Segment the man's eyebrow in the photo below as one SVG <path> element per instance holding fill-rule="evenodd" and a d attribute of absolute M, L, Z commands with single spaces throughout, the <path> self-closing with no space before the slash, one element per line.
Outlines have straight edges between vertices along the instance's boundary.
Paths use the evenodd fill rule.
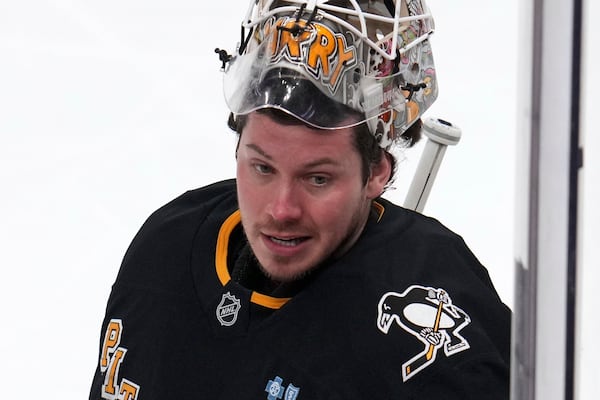
<path fill-rule="evenodd" d="M 260 147 L 257 145 L 250 143 L 251 144 L 246 144 L 246 147 L 258 153 L 262 156 L 270 160 L 271 160 L 274 158 L 267 153 Z"/>
<path fill-rule="evenodd" d="M 303 166 L 305 168 L 313 168 L 318 167 L 324 165 L 331 165 L 336 166 L 340 164 L 338 161 L 330 157 L 324 157 L 311 161 Z M 255 144 L 250 143 L 245 145 L 246 147 L 256 152 L 262 156 L 269 160 L 273 160 L 273 157 L 270 155 L 259 146 Z"/>
<path fill-rule="evenodd" d="M 307 168 L 312 168 L 324 165 L 331 165 L 335 166 L 339 165 L 339 161 L 337 161 L 329 157 L 325 157 L 318 159 L 314 160 L 304 166 Z"/>

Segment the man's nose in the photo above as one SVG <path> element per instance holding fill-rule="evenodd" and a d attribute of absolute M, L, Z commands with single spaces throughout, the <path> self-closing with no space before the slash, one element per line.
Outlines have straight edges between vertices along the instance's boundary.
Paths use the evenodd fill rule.
<path fill-rule="evenodd" d="M 271 193 L 271 199 L 268 210 L 274 220 L 282 222 L 290 221 L 299 219 L 302 214 L 301 200 L 299 191 L 295 183 L 290 182 L 288 183 L 283 183 L 273 188 L 273 193 Z"/>

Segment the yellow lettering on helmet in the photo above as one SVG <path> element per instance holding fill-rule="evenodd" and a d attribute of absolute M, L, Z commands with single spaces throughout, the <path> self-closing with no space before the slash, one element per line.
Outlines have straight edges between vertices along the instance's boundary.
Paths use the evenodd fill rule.
<path fill-rule="evenodd" d="M 267 21 L 263 27 L 263 33 L 265 38 L 270 38 L 270 54 L 272 57 L 276 56 L 279 52 L 279 34 L 280 28 L 283 23 L 283 19 L 279 19 L 275 22 L 271 24 L 271 21 Z"/>
<path fill-rule="evenodd" d="M 322 69 L 323 76 L 328 77 L 330 74 L 329 58 L 335 54 L 337 44 L 333 33 L 326 27 L 320 24 L 314 24 L 316 34 L 309 48 L 306 63 L 313 71 L 318 74 L 319 68 L 320 66 Z"/>
<path fill-rule="evenodd" d="M 119 345 L 121 339 L 122 325 L 122 321 L 119 319 L 112 319 L 109 323 L 107 327 L 103 343 L 100 364 L 101 371 L 104 372 L 107 368 L 109 364 L 109 359 L 111 355 Z"/>
<path fill-rule="evenodd" d="M 306 20 L 299 20 L 287 18 L 281 18 L 274 22 L 267 22 L 263 27 L 264 37 L 271 37 L 270 52 L 272 62 L 277 63 L 282 56 L 295 63 L 300 63 L 315 79 L 319 79 L 333 90 L 337 87 L 344 70 L 354 65 L 356 54 L 354 47 L 348 47 L 344 36 L 331 30 L 327 25 L 315 22 L 308 24 Z"/>
<path fill-rule="evenodd" d="M 335 88 L 338 80 L 345 67 L 352 65 L 355 58 L 355 51 L 353 48 L 347 49 L 344 38 L 342 36 L 338 36 L 337 38 L 338 57 L 338 61 L 330 78 L 330 84 L 332 88 Z"/>
<path fill-rule="evenodd" d="M 301 59 L 301 45 L 309 39 L 311 35 L 310 31 L 301 29 L 297 32 L 294 30 L 298 28 L 304 28 L 306 25 L 306 21 L 302 20 L 296 22 L 295 20 L 289 20 L 285 22 L 281 19 L 276 22 L 276 26 L 272 33 L 275 35 L 279 34 L 278 40 L 273 41 L 275 48 L 272 54 L 277 56 L 283 52 L 287 52 L 287 55 L 293 60 L 297 60 Z"/>

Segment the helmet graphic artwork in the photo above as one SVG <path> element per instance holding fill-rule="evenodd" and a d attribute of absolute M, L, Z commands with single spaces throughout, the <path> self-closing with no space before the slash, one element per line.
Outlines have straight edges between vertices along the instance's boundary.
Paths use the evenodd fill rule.
<path fill-rule="evenodd" d="M 434 23 L 424 0 L 252 0 L 242 26 L 242 40 L 233 56 L 221 54 L 224 73 L 224 92 L 227 105 L 234 114 L 245 114 L 263 108 L 277 108 L 317 128 L 334 129 L 353 126 L 366 121 L 370 130 L 382 148 L 389 149 L 436 99 L 438 90 L 434 64 L 428 38 L 433 33 Z"/>

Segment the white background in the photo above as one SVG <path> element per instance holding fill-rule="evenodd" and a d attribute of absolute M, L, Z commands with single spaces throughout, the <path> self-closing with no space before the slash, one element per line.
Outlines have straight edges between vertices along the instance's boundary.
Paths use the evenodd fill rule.
<path fill-rule="evenodd" d="M 234 176 L 234 136 L 226 127 L 227 110 L 222 98 L 220 64 L 213 48 L 218 47 L 233 51 L 239 38 L 239 24 L 247 7 L 247 0 L 196 1 L 184 0 L 78 0 L 0 0 L 0 260 L 0 325 L 2 398 L 86 399 L 97 360 L 98 343 L 105 304 L 126 246 L 149 213 L 183 191 Z M 458 146 L 449 149 L 424 213 L 435 217 L 463 236 L 469 246 L 488 269 L 503 300 L 513 305 L 514 178 L 523 172 L 515 170 L 516 102 L 519 92 L 517 85 L 518 1 L 429 0 L 429 5 L 436 19 L 436 32 L 432 40 L 441 91 L 437 102 L 426 115 L 444 118 L 461 127 L 464 135 Z M 419 147 L 406 153 L 394 189 L 385 196 L 401 204 L 419 154 Z"/>

